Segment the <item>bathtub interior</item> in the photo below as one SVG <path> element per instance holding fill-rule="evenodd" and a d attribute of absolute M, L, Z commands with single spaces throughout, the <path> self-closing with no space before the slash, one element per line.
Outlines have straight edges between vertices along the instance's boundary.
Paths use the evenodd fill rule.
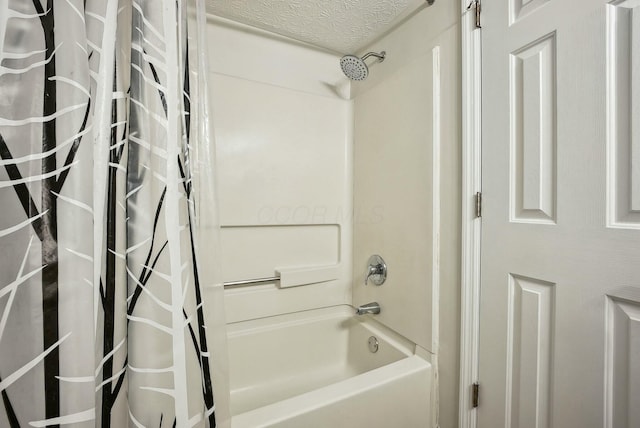
<path fill-rule="evenodd" d="M 228 330 L 230 363 L 231 413 L 235 415 L 287 399 L 373 370 L 414 355 L 415 345 L 374 320 L 371 315 L 356 317 L 349 305 L 333 307 L 230 324 Z M 378 349 L 375 353 L 370 351 L 367 341 L 373 336 L 378 341 Z"/>

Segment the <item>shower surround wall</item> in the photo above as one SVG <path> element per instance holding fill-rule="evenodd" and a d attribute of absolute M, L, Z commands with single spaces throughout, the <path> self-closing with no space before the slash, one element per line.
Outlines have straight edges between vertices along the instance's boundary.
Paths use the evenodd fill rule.
<path fill-rule="evenodd" d="M 376 319 L 434 354 L 432 361 L 438 370 L 439 424 L 442 428 L 457 427 L 459 339 L 460 239 L 461 139 L 459 2 L 437 0 L 433 6 L 421 11 L 398 28 L 359 53 L 386 50 L 385 63 L 374 64 L 367 80 L 352 85 L 355 108 L 354 188 L 356 220 L 354 224 L 354 305 L 377 301 L 383 310 Z M 364 285 L 364 267 L 369 256 L 378 253 L 384 258 L 388 267 L 388 279 L 382 286 Z M 377 215 L 357 215 L 373 212 Z"/>
<path fill-rule="evenodd" d="M 228 322 L 232 322 L 340 304 L 351 304 L 352 202 L 352 171 L 353 123 L 352 102 L 347 99 L 349 84 L 338 66 L 338 56 L 313 49 L 289 39 L 210 16 L 208 20 L 212 117 L 216 146 L 222 253 L 220 262 L 223 282 L 275 276 L 275 269 L 318 267 L 337 267 L 337 272 L 327 276 L 330 281 L 282 289 L 276 283 L 227 290 L 225 303 Z"/>

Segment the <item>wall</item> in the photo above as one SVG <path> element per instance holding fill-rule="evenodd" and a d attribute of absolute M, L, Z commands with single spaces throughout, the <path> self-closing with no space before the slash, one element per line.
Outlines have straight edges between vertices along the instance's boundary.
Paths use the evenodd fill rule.
<path fill-rule="evenodd" d="M 218 18 L 208 17 L 212 118 L 215 138 L 219 212 L 221 227 L 221 280 L 228 281 L 273 277 L 280 268 L 336 267 L 319 279 L 334 278 L 330 281 L 282 289 L 276 282 L 225 291 L 226 321 L 231 322 L 351 302 L 352 206 L 352 102 L 342 97 L 348 93 L 349 83 L 341 74 L 337 55 L 310 48 L 300 43 Z"/>
<path fill-rule="evenodd" d="M 459 356 L 460 216 L 461 165 L 460 160 L 460 46 L 457 2 L 437 1 L 434 6 L 424 9 L 397 29 L 361 52 L 386 50 L 385 62 L 371 64 L 369 79 L 353 85 L 352 91 L 355 98 L 354 203 L 355 214 L 354 237 L 354 305 L 377 301 L 383 309 L 378 319 L 434 354 L 433 363 L 438 366 L 439 386 L 439 423 L 442 428 L 457 427 L 458 377 Z M 382 286 L 364 285 L 366 262 L 370 254 L 380 254 L 388 264 L 388 279 Z"/>

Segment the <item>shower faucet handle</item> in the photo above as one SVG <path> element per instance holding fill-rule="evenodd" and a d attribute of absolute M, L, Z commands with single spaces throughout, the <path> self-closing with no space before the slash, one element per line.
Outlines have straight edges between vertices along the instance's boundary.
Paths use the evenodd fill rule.
<path fill-rule="evenodd" d="M 377 255 L 372 255 L 368 261 L 368 265 L 367 269 L 365 273 L 365 285 L 368 285 L 369 279 L 370 277 L 372 282 L 376 285 L 381 285 L 385 282 L 387 275 L 387 267 L 384 261 L 381 256 Z"/>

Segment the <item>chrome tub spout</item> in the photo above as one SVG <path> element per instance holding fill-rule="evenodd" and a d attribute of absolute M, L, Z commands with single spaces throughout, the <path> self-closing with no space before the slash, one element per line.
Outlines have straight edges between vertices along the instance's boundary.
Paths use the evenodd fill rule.
<path fill-rule="evenodd" d="M 357 308 L 356 309 L 356 315 L 371 314 L 379 314 L 381 310 L 380 305 L 376 302 L 372 302 L 367 304 L 362 305 Z"/>

